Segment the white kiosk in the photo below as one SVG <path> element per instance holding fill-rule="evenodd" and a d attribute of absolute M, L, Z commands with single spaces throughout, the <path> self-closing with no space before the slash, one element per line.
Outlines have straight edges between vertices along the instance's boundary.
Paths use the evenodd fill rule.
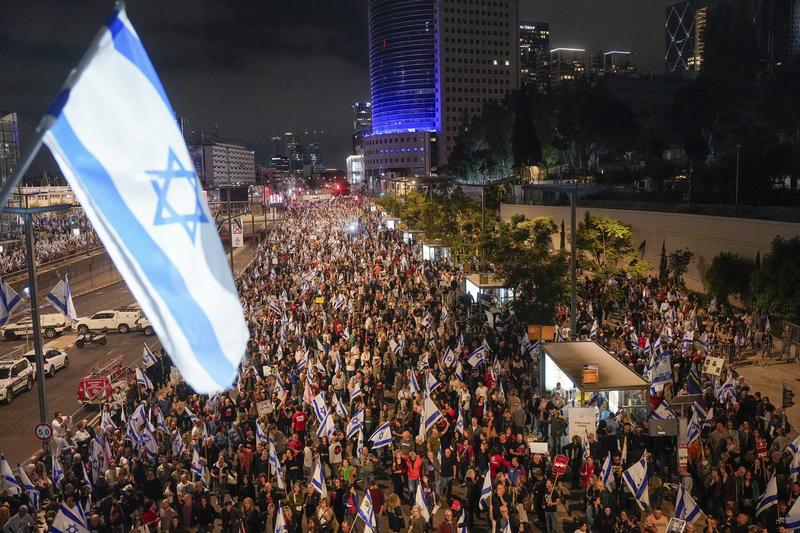
<path fill-rule="evenodd" d="M 417 243 L 421 238 L 423 234 L 422 230 L 404 229 L 403 232 L 403 240 L 406 245 L 411 246 Z"/>
<path fill-rule="evenodd" d="M 483 299 L 496 299 L 501 306 L 514 299 L 514 289 L 507 286 L 505 279 L 496 276 L 490 273 L 476 273 L 467 275 L 465 281 L 465 293 L 470 294 L 476 303 Z"/>
<path fill-rule="evenodd" d="M 422 243 L 422 254 L 423 260 L 434 261 L 450 258 L 450 251 L 448 246 L 447 246 L 440 241 L 433 240 L 435 241 L 427 241 Z"/>
<path fill-rule="evenodd" d="M 396 230 L 401 222 L 399 218 L 394 217 L 390 216 L 385 216 L 383 222 L 386 228 L 392 230 Z"/>

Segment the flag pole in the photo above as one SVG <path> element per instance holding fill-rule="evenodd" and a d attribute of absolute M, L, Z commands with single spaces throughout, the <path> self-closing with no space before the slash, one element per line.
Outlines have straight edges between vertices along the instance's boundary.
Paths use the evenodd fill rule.
<path fill-rule="evenodd" d="M 41 119 L 35 130 L 35 136 L 31 148 L 26 152 L 21 164 L 14 176 L 4 184 L 0 192 L 0 213 L 3 213 L 13 190 L 28 170 L 42 147 L 45 135 L 56 121 L 56 117 L 49 112 L 53 109 L 52 103 L 46 114 Z M 107 31 L 107 25 L 103 24 L 97 33 L 76 67 L 70 71 L 54 102 L 63 105 L 66 101 L 66 96 L 71 88 L 75 85 L 97 51 L 101 39 Z M 125 6 L 124 0 L 116 0 L 114 10 L 118 12 L 124 10 Z"/>

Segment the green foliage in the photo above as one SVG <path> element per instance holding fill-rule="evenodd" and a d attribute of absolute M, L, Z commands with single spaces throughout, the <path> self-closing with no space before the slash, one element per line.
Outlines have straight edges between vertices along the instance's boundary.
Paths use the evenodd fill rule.
<path fill-rule="evenodd" d="M 680 285 L 682 281 L 683 276 L 688 270 L 689 265 L 695 253 L 686 248 L 682 248 L 671 252 L 668 257 L 669 273 L 671 274 L 673 282 Z"/>
<path fill-rule="evenodd" d="M 464 127 L 459 133 L 449 159 L 446 174 L 459 182 L 470 183 L 487 183 L 513 175 L 513 155 L 511 138 L 513 121 L 513 113 L 507 104 L 490 102 L 485 104 L 481 114 L 465 118 Z"/>
<path fill-rule="evenodd" d="M 499 222 L 490 242 L 486 243 L 487 248 L 486 252 L 496 271 L 504 277 L 508 285 L 517 289 L 512 307 L 519 320 L 525 323 L 549 324 L 553 321 L 555 306 L 566 301 L 568 265 L 567 256 L 562 250 L 552 254 L 549 250 L 553 235 L 557 232 L 557 225 L 548 217 L 538 217 L 530 221 L 523 216 L 515 216 L 509 223 Z"/>
<path fill-rule="evenodd" d="M 759 307 L 765 308 L 769 313 L 777 314 L 787 319 L 800 320 L 800 260 L 800 237 L 795 237 L 789 240 L 778 237 L 773 241 L 770 253 L 762 257 L 761 268 L 754 272 L 751 285 L 754 296 Z"/>
<path fill-rule="evenodd" d="M 721 302 L 726 302 L 729 295 L 738 294 L 745 298 L 750 297 L 750 280 L 755 269 L 755 262 L 738 254 L 729 252 L 721 252 L 714 257 L 704 276 L 709 292 L 719 298 Z"/>
<path fill-rule="evenodd" d="M 583 268 L 592 272 L 602 279 L 607 279 L 623 272 L 637 272 L 638 256 L 632 243 L 632 234 L 631 227 L 616 219 L 602 216 L 593 216 L 587 211 L 584 220 L 578 227 L 577 242 L 580 259 Z"/>

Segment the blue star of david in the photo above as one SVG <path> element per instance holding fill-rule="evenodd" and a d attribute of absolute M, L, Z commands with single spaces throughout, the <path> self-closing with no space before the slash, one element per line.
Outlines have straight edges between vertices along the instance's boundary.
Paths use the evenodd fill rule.
<path fill-rule="evenodd" d="M 69 524 L 66 528 L 66 532 L 69 533 L 78 533 L 78 527 L 74 524 Z"/>
<path fill-rule="evenodd" d="M 194 170 L 185 168 L 170 146 L 168 153 L 166 169 L 157 171 L 145 171 L 149 174 L 158 177 L 150 181 L 158 197 L 158 201 L 154 223 L 156 225 L 180 224 L 186 231 L 193 243 L 198 223 L 209 223 L 203 207 L 198 177 Z M 194 209 L 192 213 L 178 213 L 167 199 L 170 186 L 175 179 L 184 179 L 188 180 L 195 194 Z"/>

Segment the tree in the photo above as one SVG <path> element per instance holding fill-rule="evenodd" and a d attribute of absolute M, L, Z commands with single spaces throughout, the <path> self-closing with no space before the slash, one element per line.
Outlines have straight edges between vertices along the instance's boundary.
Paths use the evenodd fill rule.
<path fill-rule="evenodd" d="M 679 285 L 683 282 L 682 280 L 683 276 L 688 270 L 689 265 L 695 253 L 686 248 L 676 250 L 669 254 L 668 261 L 669 267 L 669 271 L 672 276 L 673 282 Z"/>
<path fill-rule="evenodd" d="M 584 220 L 579 226 L 577 236 L 578 249 L 584 268 L 593 272 L 595 276 L 606 279 L 621 273 L 639 274 L 648 268 L 649 263 L 640 259 L 638 254 L 632 243 L 632 232 L 631 227 L 616 219 L 602 216 L 592 216 L 587 210 Z"/>
<path fill-rule="evenodd" d="M 565 251 L 565 223 L 563 218 L 561 222 L 560 236 L 560 240 L 559 249 L 563 251 L 564 249 Z"/>
<path fill-rule="evenodd" d="M 771 313 L 779 315 L 789 319 L 800 320 L 800 260 L 800 237 L 785 239 L 778 237 L 773 241 L 770 253 L 763 256 L 760 269 L 754 272 L 751 284 L 751 288 L 757 304 Z"/>
<path fill-rule="evenodd" d="M 662 249 L 660 258 L 659 273 L 659 281 L 662 285 L 666 285 L 668 281 L 669 269 L 668 270 L 667 256 L 665 244 L 665 241 L 662 241 Z"/>
<path fill-rule="evenodd" d="M 566 300 L 568 265 L 566 254 L 562 251 L 551 253 L 548 248 L 553 236 L 557 231 L 557 225 L 548 217 L 538 217 L 530 221 L 523 216 L 516 216 L 508 223 L 500 222 L 487 252 L 497 272 L 504 277 L 508 286 L 516 288 L 515 296 L 511 306 L 518 319 L 524 323 L 549 324 L 553 322 L 555 307 Z"/>
<path fill-rule="evenodd" d="M 704 276 L 710 293 L 717 296 L 723 302 L 727 301 L 728 295 L 738 294 L 744 299 L 750 297 L 750 280 L 755 269 L 755 262 L 738 254 L 730 252 L 721 252 L 714 257 Z"/>

